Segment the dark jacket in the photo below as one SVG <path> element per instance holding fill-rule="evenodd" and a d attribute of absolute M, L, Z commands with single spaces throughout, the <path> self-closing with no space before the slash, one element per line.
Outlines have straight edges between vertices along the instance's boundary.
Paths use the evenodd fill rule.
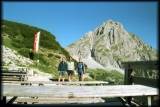
<path fill-rule="evenodd" d="M 62 60 L 59 64 L 58 69 L 58 71 L 67 71 L 68 67 L 67 68 L 67 63 L 63 61 Z"/>
<path fill-rule="evenodd" d="M 78 73 L 81 73 L 79 72 L 86 73 L 84 71 L 85 67 L 83 62 L 78 62 L 76 68 Z"/>

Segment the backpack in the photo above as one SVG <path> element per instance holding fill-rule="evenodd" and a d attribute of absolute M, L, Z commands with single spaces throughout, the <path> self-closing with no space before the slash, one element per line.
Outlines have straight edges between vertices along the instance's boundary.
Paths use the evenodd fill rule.
<path fill-rule="evenodd" d="M 78 63 L 78 69 L 83 69 L 84 66 L 83 63 Z"/>

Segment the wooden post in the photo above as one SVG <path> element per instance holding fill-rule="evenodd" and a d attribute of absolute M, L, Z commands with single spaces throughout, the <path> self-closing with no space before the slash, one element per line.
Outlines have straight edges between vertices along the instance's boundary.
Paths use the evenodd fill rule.
<path fill-rule="evenodd" d="M 125 85 L 131 85 L 132 83 L 132 79 L 131 74 L 133 70 L 132 69 L 130 65 L 130 64 L 126 67 L 125 68 L 125 80 L 124 81 Z M 132 97 L 126 97 L 126 100 L 129 105 L 131 105 L 131 103 Z"/>
<path fill-rule="evenodd" d="M 131 74 L 133 70 L 132 69 L 130 65 L 130 64 L 126 67 L 125 68 L 125 77 L 124 84 L 127 85 L 131 85 L 132 83 L 132 79 Z"/>
<path fill-rule="evenodd" d="M 7 103 L 6 96 L 3 96 L 2 101 L 3 104 L 6 104 Z"/>
<path fill-rule="evenodd" d="M 9 99 L 11 100 L 6 103 L 8 104 L 12 104 L 17 98 L 17 96 L 15 96 L 11 99 Z"/>
<path fill-rule="evenodd" d="M 147 100 L 148 103 L 148 107 L 151 107 L 151 96 L 148 96 L 147 98 L 148 102 Z"/>
<path fill-rule="evenodd" d="M 20 75 L 20 81 L 23 81 L 23 75 Z"/>

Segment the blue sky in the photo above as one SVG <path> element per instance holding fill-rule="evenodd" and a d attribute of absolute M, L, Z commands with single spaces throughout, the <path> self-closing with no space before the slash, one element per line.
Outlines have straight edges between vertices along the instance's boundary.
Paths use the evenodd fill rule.
<path fill-rule="evenodd" d="M 150 45 L 154 48 L 159 48 L 157 47 L 158 43 L 158 24 L 158 11 L 158 3 L 156 2 L 3 2 L 2 9 L 3 7 L 2 13 L 3 19 L 20 22 L 31 25 L 39 27 L 49 31 L 50 32 L 56 36 L 56 40 L 61 44 L 61 46 L 65 47 L 81 38 L 86 32 L 93 30 L 104 22 L 110 19 L 117 21 L 123 24 L 124 28 L 129 32 L 131 32 L 137 35 L 146 43 Z"/>

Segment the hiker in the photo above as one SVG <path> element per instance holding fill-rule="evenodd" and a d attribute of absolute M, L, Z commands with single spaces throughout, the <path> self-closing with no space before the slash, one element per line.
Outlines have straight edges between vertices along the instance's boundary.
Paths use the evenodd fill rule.
<path fill-rule="evenodd" d="M 83 62 L 82 62 L 80 58 L 79 57 L 79 62 L 77 64 L 76 69 L 78 73 L 79 81 L 83 81 L 83 75 L 85 72 L 85 66 Z"/>
<path fill-rule="evenodd" d="M 62 77 L 62 82 L 64 82 L 65 77 L 64 77 L 66 73 L 67 69 L 67 64 L 64 59 L 65 58 L 61 58 L 61 62 L 60 62 L 58 67 L 59 75 L 58 81 L 60 82 Z"/>
<path fill-rule="evenodd" d="M 72 76 L 73 78 L 75 68 L 74 63 L 75 62 L 73 62 L 71 57 L 69 57 L 69 61 L 67 63 L 68 67 L 67 71 L 68 75 L 68 81 L 72 81 Z"/>

